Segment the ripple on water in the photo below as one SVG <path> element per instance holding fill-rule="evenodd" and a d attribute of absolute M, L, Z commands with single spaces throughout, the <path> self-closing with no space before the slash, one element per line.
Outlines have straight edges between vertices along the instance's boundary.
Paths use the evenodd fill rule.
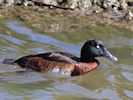
<path fill-rule="evenodd" d="M 43 77 L 38 73 L 34 72 L 23 72 L 19 73 L 18 71 L 18 74 L 4 75 L 0 77 L 1 79 L 7 81 L 11 83 L 20 84 L 34 83 L 36 83 L 42 81 L 46 81 L 47 79 Z"/>
<path fill-rule="evenodd" d="M 108 47 L 112 48 L 110 47 L 116 47 L 129 46 L 133 46 L 133 39 L 131 37 L 130 39 L 125 37 L 118 37 L 116 38 L 117 37 L 113 38 L 112 39 L 107 41 L 107 42 Z"/>
<path fill-rule="evenodd" d="M 0 99 L 3 100 L 22 100 L 24 98 L 21 96 L 16 96 L 6 92 L 0 92 Z"/>
<path fill-rule="evenodd" d="M 124 94 L 125 92 L 126 96 L 128 96 L 128 97 L 133 99 L 133 91 L 125 90 L 124 89 Z"/>
<path fill-rule="evenodd" d="M 96 92 L 85 88 L 79 85 L 71 83 L 67 83 L 59 84 L 61 83 L 56 83 L 55 86 L 56 89 L 62 91 L 61 93 L 60 91 L 60 95 L 73 95 L 74 97 L 74 95 L 78 97 L 85 97 L 95 99 L 99 99 L 104 100 L 102 99 L 117 100 L 121 100 L 121 99 L 117 93 L 118 92 L 114 90 L 109 88 L 102 88 L 100 91 Z"/>
<path fill-rule="evenodd" d="M 129 81 L 133 82 L 133 73 L 127 72 L 122 72 L 122 75 Z"/>
<path fill-rule="evenodd" d="M 23 26 L 17 22 L 7 22 L 5 25 L 12 30 L 17 33 L 21 35 L 25 35 L 28 36 L 30 41 L 38 42 L 43 43 L 50 44 L 55 46 L 59 48 L 61 48 L 66 51 L 76 52 L 76 51 L 80 49 L 79 46 L 75 45 L 62 42 L 54 38 L 47 36 L 43 34 L 44 35 L 37 33 L 35 33 L 31 30 Z"/>
<path fill-rule="evenodd" d="M 1 34 L 0 33 L 0 37 L 5 39 L 6 40 L 10 41 L 11 42 L 18 45 L 22 45 L 26 42 L 24 40 L 20 40 L 20 39 L 9 36 L 4 34 L 5 35 Z"/>
<path fill-rule="evenodd" d="M 115 81 L 116 83 L 116 79 L 115 75 L 109 75 L 107 78 L 107 79 L 110 83 L 114 85 Z"/>
<path fill-rule="evenodd" d="M 44 100 L 45 97 L 45 100 L 55 100 L 54 93 L 55 92 L 50 92 L 45 90 L 39 89 L 36 90 L 27 92 L 27 96 L 26 96 L 27 98 L 29 94 L 32 100 Z"/>

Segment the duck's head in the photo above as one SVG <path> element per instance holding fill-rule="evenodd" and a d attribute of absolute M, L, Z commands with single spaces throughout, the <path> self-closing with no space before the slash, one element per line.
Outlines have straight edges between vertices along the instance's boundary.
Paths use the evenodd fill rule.
<path fill-rule="evenodd" d="M 104 45 L 104 43 L 100 40 L 89 40 L 87 41 L 86 41 L 81 50 L 81 61 L 84 62 L 88 62 L 96 60 L 95 59 L 95 57 L 104 57 L 110 60 L 114 61 L 118 61 L 117 57 L 113 56 L 106 48 Z"/>

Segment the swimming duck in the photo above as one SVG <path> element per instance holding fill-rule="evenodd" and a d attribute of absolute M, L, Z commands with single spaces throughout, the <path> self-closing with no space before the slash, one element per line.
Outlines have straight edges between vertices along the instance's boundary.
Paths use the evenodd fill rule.
<path fill-rule="evenodd" d="M 69 75 L 74 76 L 84 74 L 89 72 L 90 71 L 95 69 L 99 65 L 99 61 L 95 58 L 98 57 L 104 57 L 108 59 L 113 61 L 117 61 L 118 59 L 109 52 L 104 45 L 104 43 L 100 40 L 87 40 L 84 44 L 81 50 L 80 58 L 68 53 L 64 52 L 51 52 L 34 55 L 31 55 L 25 56 L 16 60 L 9 59 L 5 59 L 4 62 L 6 64 L 13 64 L 15 63 L 24 68 L 30 68 L 34 70 L 43 72 L 45 71 L 52 72 L 56 72 L 65 75 Z"/>

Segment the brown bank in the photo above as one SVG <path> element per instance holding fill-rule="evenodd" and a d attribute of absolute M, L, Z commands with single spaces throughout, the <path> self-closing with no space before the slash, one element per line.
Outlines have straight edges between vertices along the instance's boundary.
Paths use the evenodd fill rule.
<path fill-rule="evenodd" d="M 98 1 L 100 0 L 92 0 L 85 2 L 86 0 L 84 2 L 79 0 L 73 0 L 69 2 L 66 0 L 57 0 L 59 2 L 54 2 L 55 0 L 15 0 L 17 1 L 11 0 L 6 0 L 3 2 L 1 2 L 0 11 L 0 19 L 3 20 L 8 19 L 12 20 L 17 20 L 21 21 L 25 23 L 31 27 L 34 28 L 41 30 L 45 32 L 54 32 L 71 30 L 74 28 L 79 28 L 88 26 L 103 25 L 103 26 L 107 25 L 111 25 L 121 27 L 126 29 L 133 30 L 133 22 L 132 18 L 133 16 L 131 7 L 129 8 L 127 4 L 127 1 L 123 0 L 120 1 L 122 2 L 118 2 L 117 1 L 118 5 L 113 5 L 117 2 L 114 2 L 114 4 L 108 0 L 100 2 Z M 110 4 L 112 5 L 108 6 L 106 6 Z M 123 2 L 123 6 L 121 6 L 122 4 Z M 42 1 L 44 2 L 39 2 Z"/>

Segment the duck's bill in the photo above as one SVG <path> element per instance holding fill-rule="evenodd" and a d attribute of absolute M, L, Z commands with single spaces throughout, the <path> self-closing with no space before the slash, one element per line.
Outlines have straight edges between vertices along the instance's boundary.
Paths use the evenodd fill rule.
<path fill-rule="evenodd" d="M 114 61 L 118 61 L 118 58 L 114 56 L 106 49 L 104 51 L 103 57 L 104 57 L 110 60 Z"/>

